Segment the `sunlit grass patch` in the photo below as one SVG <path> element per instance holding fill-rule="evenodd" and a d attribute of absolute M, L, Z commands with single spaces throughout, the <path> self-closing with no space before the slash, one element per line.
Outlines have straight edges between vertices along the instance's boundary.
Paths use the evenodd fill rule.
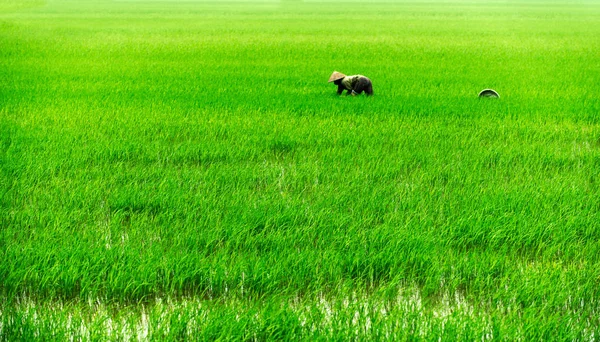
<path fill-rule="evenodd" d="M 45 0 L 0 0 L 0 12 L 8 12 L 36 7 L 43 6 L 48 2 Z"/>

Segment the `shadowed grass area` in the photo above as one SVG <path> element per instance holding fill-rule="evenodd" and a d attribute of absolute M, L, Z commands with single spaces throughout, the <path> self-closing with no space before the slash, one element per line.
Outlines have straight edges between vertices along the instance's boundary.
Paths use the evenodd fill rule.
<path fill-rule="evenodd" d="M 0 260 L 0 340 L 41 338 L 124 339 L 413 339 L 590 339 L 598 334 L 600 139 L 597 60 L 600 6 L 552 2 L 351 3 L 255 3 L 123 1 L 53 1 L 43 8 L 0 15 Z M 374 82 L 375 97 L 338 97 L 327 79 L 332 70 L 368 75 Z M 501 100 L 477 99 L 483 88 L 495 88 Z"/>

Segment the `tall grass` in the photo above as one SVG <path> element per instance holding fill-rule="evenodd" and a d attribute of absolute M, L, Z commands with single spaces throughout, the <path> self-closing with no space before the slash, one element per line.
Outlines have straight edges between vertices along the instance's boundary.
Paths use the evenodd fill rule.
<path fill-rule="evenodd" d="M 331 3 L 85 2 L 53 1 L 43 8 L 0 13 L 0 181 L 0 292 L 0 340 L 41 338 L 126 339 L 417 339 L 594 339 L 598 334 L 600 139 L 597 60 L 600 6 L 553 2 L 475 3 Z M 368 75 L 374 82 L 375 97 L 338 97 L 327 79 L 332 70 Z M 492 87 L 501 93 L 501 100 L 478 100 L 478 91 Z"/>

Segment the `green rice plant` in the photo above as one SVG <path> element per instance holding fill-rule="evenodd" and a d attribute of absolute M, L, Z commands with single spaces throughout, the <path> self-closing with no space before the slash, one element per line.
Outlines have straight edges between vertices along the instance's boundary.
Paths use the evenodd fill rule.
<path fill-rule="evenodd" d="M 0 12 L 10 12 L 37 7 L 42 6 L 46 4 L 46 0 L 2 0 L 0 3 Z"/>
<path fill-rule="evenodd" d="M 598 335 L 600 129 L 596 94 L 600 6 L 589 2 L 572 3 L 551 1 L 487 2 L 252 2 L 60 1 L 40 7 L 0 12 L 0 340 L 358 340 L 377 339 L 400 340 L 592 340 Z M 375 97 L 339 97 L 326 79 L 333 70 L 368 75 L 374 82 Z M 498 100 L 476 98 L 481 89 L 494 88 L 502 96 Z"/>

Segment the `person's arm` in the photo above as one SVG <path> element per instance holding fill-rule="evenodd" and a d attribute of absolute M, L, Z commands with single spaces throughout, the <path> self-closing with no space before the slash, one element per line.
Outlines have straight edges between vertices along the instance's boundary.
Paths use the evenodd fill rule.
<path fill-rule="evenodd" d="M 357 95 L 357 91 L 356 91 L 358 87 L 360 82 L 359 81 L 360 77 L 359 76 L 355 76 L 352 82 L 352 88 L 351 92 L 349 89 L 349 94 L 353 95 L 353 96 Z"/>
<path fill-rule="evenodd" d="M 339 85 L 338 83 L 338 87 L 337 94 L 340 95 L 341 95 L 344 89 L 345 89 L 343 85 L 340 83 Z"/>

